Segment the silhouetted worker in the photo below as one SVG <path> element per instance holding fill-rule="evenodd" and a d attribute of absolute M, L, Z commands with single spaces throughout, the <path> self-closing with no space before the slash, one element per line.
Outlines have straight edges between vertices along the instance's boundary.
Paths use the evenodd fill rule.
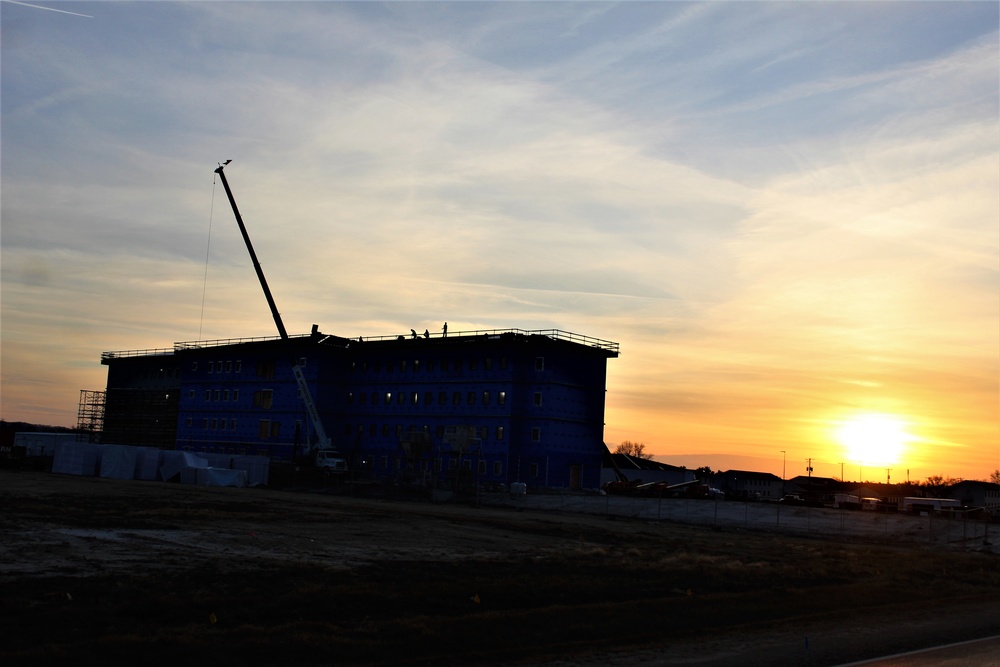
<path fill-rule="evenodd" d="M 425 329 L 423 336 L 425 339 L 429 338 L 429 330 Z"/>
<path fill-rule="evenodd" d="M 414 340 L 415 339 L 417 338 L 417 334 L 415 330 L 411 328 L 411 336 Z"/>
<path fill-rule="evenodd" d="M 443 337 L 446 337 L 448 328 L 447 322 L 445 322 L 442 329 L 443 333 Z"/>

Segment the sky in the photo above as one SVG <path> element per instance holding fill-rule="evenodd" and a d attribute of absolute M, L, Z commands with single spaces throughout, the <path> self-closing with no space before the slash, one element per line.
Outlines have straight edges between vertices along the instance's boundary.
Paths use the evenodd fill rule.
<path fill-rule="evenodd" d="M 931 475 L 983 480 L 1000 466 L 1000 8 L 996 2 L 679 3 L 529 2 L 4 2 L 0 83 L 0 415 L 4 420 L 74 426 L 80 391 L 105 388 L 102 351 L 170 348 L 177 341 L 275 335 L 274 325 L 214 168 L 222 161 L 279 308 L 291 334 L 319 329 L 342 336 L 396 335 L 410 330 L 559 329 L 620 343 L 621 355 L 608 363 L 605 441 L 640 441 L 656 459 L 680 465 L 749 470 L 879 481 L 920 481 Z"/>

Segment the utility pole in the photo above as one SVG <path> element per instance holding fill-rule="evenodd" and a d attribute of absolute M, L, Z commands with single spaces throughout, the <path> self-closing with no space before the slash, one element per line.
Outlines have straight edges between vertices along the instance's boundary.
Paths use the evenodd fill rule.
<path fill-rule="evenodd" d="M 841 473 L 840 480 L 842 483 L 844 480 L 844 464 L 842 461 L 840 464 L 841 469 Z"/>
<path fill-rule="evenodd" d="M 811 493 L 811 474 L 813 470 L 812 463 L 811 465 L 812 458 L 807 458 L 807 474 L 808 478 L 807 487 L 807 496 L 810 501 L 812 500 Z"/>
<path fill-rule="evenodd" d="M 891 468 L 886 468 L 887 474 L 887 485 L 890 484 L 890 476 Z"/>

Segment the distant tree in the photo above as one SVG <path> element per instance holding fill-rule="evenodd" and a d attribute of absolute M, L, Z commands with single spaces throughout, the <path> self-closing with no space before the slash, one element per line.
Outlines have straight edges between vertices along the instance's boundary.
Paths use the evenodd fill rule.
<path fill-rule="evenodd" d="M 930 497 L 941 498 L 946 497 L 949 489 L 961 480 L 954 478 L 946 478 L 940 475 L 934 475 L 928 477 L 924 483 L 919 486 L 925 494 Z"/>
<path fill-rule="evenodd" d="M 633 442 L 626 439 L 616 446 L 614 453 L 619 454 L 625 454 L 636 458 L 647 459 L 652 459 L 652 454 L 645 453 L 645 444 L 640 442 Z"/>
<path fill-rule="evenodd" d="M 989 479 L 992 483 L 996 484 L 1000 484 L 1000 468 L 992 472 Z"/>
<path fill-rule="evenodd" d="M 702 466 L 694 470 L 695 477 L 699 480 L 704 482 L 712 479 L 713 475 L 712 470 L 710 466 Z"/>

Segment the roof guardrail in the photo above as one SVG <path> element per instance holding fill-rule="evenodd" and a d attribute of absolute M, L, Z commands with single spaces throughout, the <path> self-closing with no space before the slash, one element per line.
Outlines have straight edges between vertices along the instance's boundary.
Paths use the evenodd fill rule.
<path fill-rule="evenodd" d="M 497 329 L 428 333 L 426 338 L 452 338 L 491 336 L 499 336 L 505 334 L 512 334 L 526 336 L 542 336 L 597 348 L 619 354 L 619 343 L 556 329 L 534 330 L 527 330 L 516 328 L 507 329 Z M 173 348 L 160 348 L 103 352 L 101 356 L 102 361 L 118 358 L 144 356 L 168 356 L 180 351 L 268 341 L 282 340 L 280 336 L 259 336 L 195 341 L 175 342 Z M 412 337 L 412 333 L 407 335 L 400 334 L 392 335 L 359 337 L 355 340 L 363 341 L 391 341 Z M 290 339 L 309 338 L 312 334 L 289 335 Z M 417 338 L 425 338 L 422 334 L 418 334 Z"/>

